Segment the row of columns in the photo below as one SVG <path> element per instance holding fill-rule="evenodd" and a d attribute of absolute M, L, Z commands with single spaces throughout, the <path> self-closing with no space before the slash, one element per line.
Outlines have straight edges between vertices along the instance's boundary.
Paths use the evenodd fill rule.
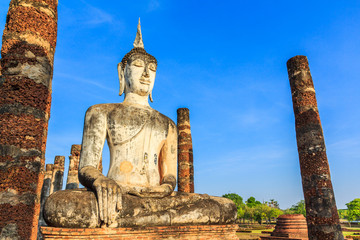
<path fill-rule="evenodd" d="M 65 156 L 55 156 L 54 164 L 46 164 L 45 171 L 44 179 L 41 194 L 41 206 L 38 227 L 47 226 L 43 217 L 43 210 L 46 200 L 52 193 L 57 191 L 62 190 L 63 184 L 64 168 Z M 78 169 L 81 149 L 81 145 L 77 145 L 73 144 L 71 148 L 69 159 L 69 164 L 66 185 L 65 189 L 74 189 L 79 188 Z M 98 168 L 102 173 L 102 161 L 99 162 Z M 38 240 L 44 239 L 38 230 Z"/>
<path fill-rule="evenodd" d="M 64 169 L 65 157 L 63 156 L 55 156 L 55 159 L 54 164 L 46 164 L 43 184 L 42 187 L 40 201 L 41 206 L 40 211 L 38 227 L 47 225 L 46 224 L 43 217 L 43 207 L 47 198 L 54 192 L 58 191 L 62 189 L 63 181 Z M 38 231 L 38 240 L 41 240 L 42 238 L 41 234 Z"/>
<path fill-rule="evenodd" d="M 54 192 L 62 190 L 63 186 L 64 166 L 65 156 L 55 156 L 54 164 L 46 164 L 43 185 L 41 195 L 41 202 L 42 207 L 47 197 Z M 69 164 L 66 185 L 65 189 L 75 189 L 79 188 L 78 169 L 81 149 L 81 145 L 74 144 L 71 148 L 69 159 Z M 98 170 L 102 172 L 102 161 L 100 161 L 98 165 Z"/>

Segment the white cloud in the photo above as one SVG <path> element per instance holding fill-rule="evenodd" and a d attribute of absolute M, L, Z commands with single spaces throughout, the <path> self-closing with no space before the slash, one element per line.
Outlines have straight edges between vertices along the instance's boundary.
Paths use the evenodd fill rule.
<path fill-rule="evenodd" d="M 87 9 L 85 17 L 86 15 L 87 20 L 85 20 L 85 24 L 93 25 L 97 25 L 107 23 L 113 23 L 113 16 L 106 12 L 100 9 L 90 5 L 87 5 Z"/>
<path fill-rule="evenodd" d="M 118 93 L 115 89 L 107 87 L 100 83 L 92 80 L 80 77 L 77 77 L 75 76 L 62 73 L 57 73 L 57 77 L 60 77 L 73 80 L 74 81 L 75 81 L 88 84 L 93 85 L 97 87 L 113 93 L 118 94 Z"/>
<path fill-rule="evenodd" d="M 148 5 L 147 11 L 149 12 L 154 11 L 159 8 L 160 4 L 158 0 L 150 0 L 149 4 Z"/>
<path fill-rule="evenodd" d="M 116 22 L 115 17 L 102 9 L 94 6 L 90 4 L 83 0 L 80 0 L 82 7 L 76 11 L 72 8 L 64 4 L 59 3 L 59 14 L 63 16 L 60 20 L 63 21 L 62 24 L 70 24 L 72 25 L 76 23 L 76 25 L 94 26 L 104 24 L 113 24 Z"/>

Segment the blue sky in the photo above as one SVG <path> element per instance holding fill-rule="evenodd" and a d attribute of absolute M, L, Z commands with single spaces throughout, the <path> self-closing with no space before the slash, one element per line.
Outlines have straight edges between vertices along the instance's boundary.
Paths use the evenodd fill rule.
<path fill-rule="evenodd" d="M 360 71 L 359 65 L 360 51 L 360 1 L 206 1 L 169 1 L 155 0 L 133 1 L 59 0 L 58 36 L 53 83 L 52 103 L 46 154 L 46 163 L 52 163 L 55 155 L 69 155 L 71 144 L 81 144 L 84 113 L 89 106 L 100 103 L 121 102 L 124 98 L 118 96 L 117 64 L 132 47 L 136 32 L 137 20 L 141 17 L 143 38 L 146 50 L 159 60 L 152 107 L 176 121 L 176 108 L 187 106 L 190 110 L 195 166 L 195 192 L 216 195 L 235 192 L 247 199 L 250 195 L 263 202 L 273 198 L 279 201 L 281 209 L 289 207 L 303 198 L 296 142 L 291 96 L 285 61 L 296 55 L 308 55 L 316 92 L 338 208 L 345 208 L 345 203 L 359 197 L 360 187 L 358 175 L 360 167 L 360 111 L 359 107 Z M 0 30 L 3 31 L 9 1 L 1 1 L 0 6 L 1 25 Z M 104 154 L 105 168 L 109 153 L 105 150 Z"/>

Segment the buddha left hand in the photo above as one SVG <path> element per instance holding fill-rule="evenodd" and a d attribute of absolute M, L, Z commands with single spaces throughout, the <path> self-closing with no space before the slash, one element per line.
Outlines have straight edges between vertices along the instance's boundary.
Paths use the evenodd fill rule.
<path fill-rule="evenodd" d="M 100 219 L 108 226 L 115 222 L 118 210 L 119 212 L 122 208 L 122 188 L 113 180 L 104 176 L 99 170 L 92 166 L 84 166 L 79 171 L 79 180 L 84 186 L 89 188 L 96 192 L 99 210 Z"/>
<path fill-rule="evenodd" d="M 122 210 L 122 204 L 121 189 L 115 181 L 104 176 L 101 176 L 94 181 L 92 188 L 96 191 L 98 199 L 100 218 L 107 226 L 111 225 L 115 220 L 118 211 Z"/>

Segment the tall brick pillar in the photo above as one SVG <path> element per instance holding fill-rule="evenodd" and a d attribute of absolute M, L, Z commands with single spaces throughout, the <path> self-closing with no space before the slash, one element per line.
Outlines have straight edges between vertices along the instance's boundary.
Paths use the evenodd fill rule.
<path fill-rule="evenodd" d="M 65 157 L 63 156 L 55 156 L 55 159 L 53 167 L 52 178 L 52 182 L 50 190 L 50 194 L 51 194 L 62 189 L 63 183 L 64 167 Z"/>
<path fill-rule="evenodd" d="M 69 157 L 69 162 L 70 160 L 69 166 L 67 180 L 66 189 L 74 189 L 79 188 L 78 170 L 80 155 L 81 149 L 81 145 L 77 145 L 75 144 L 73 145 L 72 145 L 70 154 L 72 154 Z"/>
<path fill-rule="evenodd" d="M 178 191 L 183 192 L 194 193 L 194 178 L 193 157 L 193 153 L 192 140 L 190 126 L 189 109 L 185 108 L 179 108 L 177 111 L 177 117 L 178 139 Z"/>
<path fill-rule="evenodd" d="M 53 61 L 56 44 L 57 32 L 57 0 L 11 0 L 2 39 L 1 60 L 0 99 L 0 197 L 0 239 L 36 239 L 40 207 L 40 195 L 43 182 L 43 172 L 45 151 L 46 147 L 47 131 L 51 101 L 51 86 L 53 67 Z"/>
<path fill-rule="evenodd" d="M 301 172 L 303 189 L 306 207 L 307 220 L 309 240 L 336 239 L 343 239 L 331 180 L 323 133 L 318 110 L 314 87 L 308 63 L 307 56 L 296 56 L 288 60 L 287 65 L 291 89 L 295 119 L 296 134 Z"/>

